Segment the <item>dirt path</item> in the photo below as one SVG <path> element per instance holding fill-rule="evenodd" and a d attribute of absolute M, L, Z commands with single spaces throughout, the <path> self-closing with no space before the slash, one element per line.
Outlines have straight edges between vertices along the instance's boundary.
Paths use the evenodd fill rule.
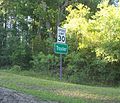
<path fill-rule="evenodd" d="M 32 96 L 30 95 L 26 95 L 13 90 L 8 89 L 4 88 L 1 88 L 0 86 L 0 103 L 56 103 L 58 102 L 46 101 L 38 100 Z"/>

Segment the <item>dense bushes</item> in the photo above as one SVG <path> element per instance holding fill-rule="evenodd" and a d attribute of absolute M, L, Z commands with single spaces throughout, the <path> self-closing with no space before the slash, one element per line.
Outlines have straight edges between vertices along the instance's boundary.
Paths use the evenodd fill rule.
<path fill-rule="evenodd" d="M 42 52 L 40 52 L 40 53 L 34 56 L 33 57 L 33 61 L 32 59 L 31 63 L 33 67 L 32 70 L 39 72 L 49 73 L 50 71 L 53 75 L 53 73 L 57 73 L 58 69 L 57 65 L 58 67 L 58 58 L 54 55 L 50 54 L 46 55 Z"/>
<path fill-rule="evenodd" d="M 66 72 L 67 70 L 66 75 L 69 76 L 69 80 L 73 82 L 82 83 L 90 83 L 95 82 L 99 84 L 103 84 L 103 83 L 107 85 L 110 84 L 115 85 L 119 83 L 120 82 L 119 78 L 120 78 L 120 32 L 119 25 L 120 27 L 120 16 L 119 12 L 117 12 L 115 7 L 111 6 L 107 6 L 107 5 L 108 4 L 104 3 L 97 6 L 101 10 L 96 12 L 96 14 L 89 19 L 87 18 L 89 14 L 90 13 L 88 8 L 83 6 L 84 5 L 77 5 L 75 9 L 73 9 L 70 5 L 67 10 L 70 14 L 67 17 L 67 19 L 65 25 L 64 25 L 67 29 L 68 38 L 68 42 L 71 50 L 70 49 L 70 53 L 71 54 L 67 55 L 66 60 L 68 60 L 68 62 Z M 73 43 L 74 44 L 75 49 L 70 47 L 73 47 Z M 74 21 L 75 19 L 77 23 L 73 23 Z M 74 40 L 76 41 L 74 43 L 71 42 Z M 117 10 L 120 10 L 120 8 L 117 8 Z M 74 53 L 72 50 L 75 50 Z"/>

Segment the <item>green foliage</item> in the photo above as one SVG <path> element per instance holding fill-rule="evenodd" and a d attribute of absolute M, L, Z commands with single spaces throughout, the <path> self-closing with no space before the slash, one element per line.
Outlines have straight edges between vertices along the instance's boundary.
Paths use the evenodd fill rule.
<path fill-rule="evenodd" d="M 75 76 L 76 82 L 80 83 L 84 81 L 89 82 L 99 82 L 107 84 L 116 84 L 119 82 L 120 72 L 119 66 L 120 60 L 120 51 L 119 47 L 120 41 L 119 36 L 120 38 L 119 28 L 120 24 L 119 22 L 120 16 L 119 12 L 118 12 L 120 8 L 119 7 L 117 8 L 113 6 L 108 6 L 107 2 L 102 2 L 104 3 L 97 6 L 100 10 L 96 12 L 96 14 L 89 19 L 88 20 L 87 15 L 89 15 L 89 9 L 80 4 L 81 5 L 75 6 L 80 9 L 73 8 L 72 6 L 70 6 L 66 9 L 69 11 L 65 25 L 64 25 L 67 29 L 68 38 L 70 38 L 70 41 L 68 42 L 70 46 L 70 54 L 69 53 L 68 58 L 71 57 L 68 62 L 67 70 L 66 70 L 72 77 L 75 82 L 74 78 Z M 76 49 L 72 48 L 71 47 L 73 47 L 73 44 Z M 73 53 L 73 51 L 74 50 L 77 52 Z M 77 42 L 73 43 L 73 40 Z M 82 64 L 84 65 L 81 65 L 81 61 L 82 59 Z M 83 80 L 80 79 L 82 78 Z"/>
<path fill-rule="evenodd" d="M 47 66 L 48 62 L 46 57 L 41 51 L 38 55 L 33 57 L 33 61 L 30 62 L 33 64 L 33 68 L 36 70 L 40 71 L 47 70 L 46 64 Z"/>
<path fill-rule="evenodd" d="M 22 69 L 19 65 L 15 65 L 11 67 L 10 71 L 15 72 L 21 72 L 22 70 Z"/>
<path fill-rule="evenodd" d="M 46 54 L 47 54 L 51 53 L 49 54 L 53 53 L 53 49 L 54 39 L 52 38 L 48 38 L 44 40 L 45 39 L 42 40 L 40 36 L 36 36 L 32 41 L 32 52 L 34 55 L 40 53 L 38 52 L 42 52 Z"/>
<path fill-rule="evenodd" d="M 58 65 L 58 58 L 53 55 L 50 54 L 46 55 L 42 52 L 40 52 L 40 53 L 34 56 L 33 55 L 33 60 L 31 62 L 33 66 L 33 69 L 36 71 L 47 72 L 52 71 L 50 72 L 54 72 L 54 70 L 55 68 L 53 67 Z M 55 63 L 54 61 L 55 58 Z"/>
<path fill-rule="evenodd" d="M 87 5 L 90 9 L 91 7 L 91 12 L 96 12 L 97 10 L 97 5 L 100 3 L 102 3 L 100 2 L 105 0 L 78 0 L 79 3 L 84 3 L 82 4 Z"/>

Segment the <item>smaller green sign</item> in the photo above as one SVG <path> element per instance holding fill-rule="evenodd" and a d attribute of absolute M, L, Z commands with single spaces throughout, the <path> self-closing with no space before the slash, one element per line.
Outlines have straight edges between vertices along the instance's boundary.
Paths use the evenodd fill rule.
<path fill-rule="evenodd" d="M 54 46 L 54 52 L 57 54 L 67 54 L 68 52 L 68 45 L 63 43 L 59 44 L 61 43 L 55 43 Z"/>

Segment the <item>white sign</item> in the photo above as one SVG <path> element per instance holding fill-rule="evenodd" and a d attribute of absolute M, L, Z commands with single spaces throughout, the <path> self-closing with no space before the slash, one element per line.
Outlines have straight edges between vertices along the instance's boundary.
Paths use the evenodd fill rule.
<path fill-rule="evenodd" d="M 64 28 L 58 27 L 57 30 L 57 43 L 66 43 L 66 29 Z"/>

